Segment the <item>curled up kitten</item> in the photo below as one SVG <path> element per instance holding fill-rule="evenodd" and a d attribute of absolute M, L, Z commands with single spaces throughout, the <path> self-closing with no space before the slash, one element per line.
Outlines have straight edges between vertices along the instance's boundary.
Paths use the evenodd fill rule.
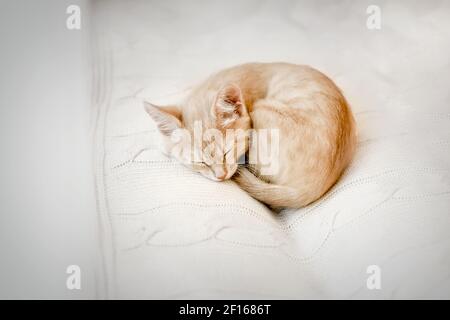
<path fill-rule="evenodd" d="M 178 106 L 157 107 L 145 102 L 145 109 L 156 123 L 162 136 L 164 151 L 193 170 L 213 180 L 220 181 L 232 178 L 238 185 L 256 199 L 274 208 L 297 208 L 305 206 L 320 198 L 337 180 L 352 159 L 356 142 L 354 121 L 350 107 L 339 89 L 329 78 L 311 67 L 284 63 L 250 63 L 223 70 L 209 77 L 205 82 L 194 88 L 184 102 Z M 247 156 L 247 165 L 238 165 L 236 159 Z M 272 154 L 268 161 L 261 161 L 261 154 Z"/>

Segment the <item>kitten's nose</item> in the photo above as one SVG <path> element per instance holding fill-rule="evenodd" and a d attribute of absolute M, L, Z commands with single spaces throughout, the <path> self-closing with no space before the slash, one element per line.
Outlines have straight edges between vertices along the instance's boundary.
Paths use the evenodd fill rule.
<path fill-rule="evenodd" d="M 216 178 L 219 180 L 224 180 L 227 174 L 228 173 L 224 170 L 220 170 L 222 171 L 216 172 Z"/>

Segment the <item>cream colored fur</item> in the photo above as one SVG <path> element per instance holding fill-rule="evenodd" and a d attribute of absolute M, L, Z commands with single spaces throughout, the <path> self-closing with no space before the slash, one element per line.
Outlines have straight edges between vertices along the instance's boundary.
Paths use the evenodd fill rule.
<path fill-rule="evenodd" d="M 293 207 L 302 207 L 318 199 L 335 183 L 351 160 L 355 149 L 355 124 L 349 105 L 339 89 L 329 78 L 311 67 L 284 63 L 249 63 L 224 70 L 213 75 L 194 89 L 187 99 L 179 106 L 159 108 L 146 103 L 146 110 L 157 123 L 163 136 L 165 151 L 194 170 L 214 180 L 220 181 L 231 178 L 242 188 L 255 198 L 274 208 Z M 224 133 L 228 129 L 279 129 L 279 171 L 273 174 L 262 176 L 262 167 L 259 163 L 249 166 L 238 166 L 234 163 L 216 164 L 209 160 L 213 155 L 208 153 L 202 162 L 189 162 L 186 156 L 201 152 L 186 143 L 174 143 L 170 137 L 174 130 L 182 128 L 192 132 L 194 123 L 200 119 L 203 129 L 215 128 Z M 216 143 L 215 150 L 222 158 L 227 159 L 226 153 L 232 148 L 237 159 L 248 151 L 248 137 L 236 138 L 245 147 L 237 150 L 236 144 Z"/>

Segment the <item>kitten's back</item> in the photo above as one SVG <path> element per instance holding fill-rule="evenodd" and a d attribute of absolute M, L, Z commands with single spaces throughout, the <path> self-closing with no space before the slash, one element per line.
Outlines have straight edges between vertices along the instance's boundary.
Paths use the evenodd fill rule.
<path fill-rule="evenodd" d="M 354 152 L 356 141 L 355 124 L 349 105 L 339 89 L 329 78 L 313 68 L 283 63 L 272 64 L 248 64 L 227 71 L 224 75 L 243 74 L 253 74 L 252 77 L 247 76 L 243 81 L 247 87 L 252 85 L 246 79 L 259 78 L 254 84 L 262 87 L 249 89 L 247 93 L 258 92 L 258 96 L 254 96 L 248 99 L 254 103 L 249 107 L 254 129 L 275 128 L 279 130 L 280 136 L 280 170 L 275 174 L 258 178 L 261 173 L 261 167 L 256 165 L 256 177 L 261 181 L 257 181 L 247 174 L 236 175 L 236 180 L 245 189 L 256 198 L 274 207 L 302 207 L 318 199 L 335 183 L 351 160 Z"/>

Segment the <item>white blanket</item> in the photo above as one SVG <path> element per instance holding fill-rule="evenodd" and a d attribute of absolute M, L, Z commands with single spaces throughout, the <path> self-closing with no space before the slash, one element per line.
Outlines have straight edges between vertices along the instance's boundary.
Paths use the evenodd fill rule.
<path fill-rule="evenodd" d="M 109 297 L 130 298 L 450 298 L 450 120 L 449 73 L 450 5 L 442 1 L 399 2 L 377 1 L 381 11 L 381 30 L 369 30 L 366 26 L 368 2 L 247 1 L 205 1 L 100 1 L 96 3 L 94 17 L 97 30 L 94 93 L 98 122 L 96 131 L 97 187 L 102 225 L 103 247 Z M 320 200 L 306 208 L 274 214 L 231 182 L 213 182 L 192 172 L 158 152 L 155 126 L 142 109 L 142 99 L 158 103 L 177 101 L 195 83 L 221 68 L 249 61 L 283 61 L 311 65 L 329 75 L 342 89 L 353 108 L 359 131 L 359 142 L 355 160 L 340 181 Z M 370 290 L 373 276 L 379 276 L 381 288 Z"/>

